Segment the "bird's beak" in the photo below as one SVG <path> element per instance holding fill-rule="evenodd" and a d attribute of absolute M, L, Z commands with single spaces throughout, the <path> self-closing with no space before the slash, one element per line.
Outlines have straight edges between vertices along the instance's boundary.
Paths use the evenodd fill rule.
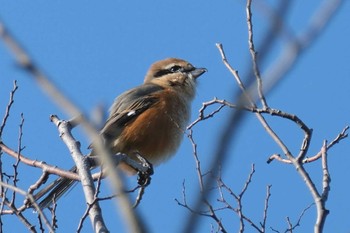
<path fill-rule="evenodd" d="M 195 68 L 194 70 L 190 72 L 190 73 L 194 79 L 195 79 L 202 75 L 203 73 L 207 72 L 207 69 L 203 68 Z"/>

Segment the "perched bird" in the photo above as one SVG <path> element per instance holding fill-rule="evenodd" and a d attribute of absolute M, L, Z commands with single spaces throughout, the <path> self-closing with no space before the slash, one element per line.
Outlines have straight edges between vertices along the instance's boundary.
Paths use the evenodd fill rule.
<path fill-rule="evenodd" d="M 195 95 L 196 83 L 197 78 L 207 71 L 205 68 L 197 68 L 185 60 L 174 58 L 169 58 L 152 64 L 145 77 L 143 84 L 127 91 L 116 98 L 110 109 L 110 114 L 105 124 L 100 133 L 105 142 L 106 147 L 114 154 L 120 152 L 126 154 L 137 162 L 136 153 L 140 154 L 152 164 L 156 165 L 168 159 L 175 153 L 181 142 L 187 124 L 190 116 L 191 103 Z M 59 178 L 50 188 L 51 192 L 44 199 L 39 205 L 43 208 L 47 207 L 51 202 L 54 196 L 56 200 L 66 191 L 70 188 L 74 181 L 64 178 Z M 137 172 L 127 164 L 123 163 L 118 165 L 122 170 L 133 173 Z M 92 148 L 91 155 L 95 155 L 96 151 Z"/>

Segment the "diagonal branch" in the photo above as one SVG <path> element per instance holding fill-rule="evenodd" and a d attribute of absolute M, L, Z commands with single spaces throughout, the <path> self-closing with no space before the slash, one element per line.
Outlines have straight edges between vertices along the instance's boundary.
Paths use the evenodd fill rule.
<path fill-rule="evenodd" d="M 91 174 L 90 167 L 87 159 L 83 155 L 80 150 L 80 146 L 76 141 L 71 133 L 71 127 L 68 121 L 62 121 L 56 116 L 51 116 L 51 120 L 57 127 L 61 138 L 69 149 L 72 157 L 77 167 L 77 171 L 79 175 L 84 192 L 87 203 L 93 203 L 89 212 L 89 216 L 95 232 L 108 232 L 107 228 L 105 224 L 102 216 L 102 212 L 98 202 L 94 202 L 95 196 L 95 187 L 93 179 Z"/>
<path fill-rule="evenodd" d="M 74 117 L 82 115 L 80 111 L 50 80 L 47 75 L 44 74 L 39 67 L 35 65 L 31 58 L 23 48 L 8 31 L 3 23 L 0 20 L 0 36 L 5 44 L 10 50 L 14 56 L 18 64 L 26 71 L 27 71 L 47 95 L 51 97 L 53 101 L 72 117 Z M 90 140 L 96 142 L 94 146 L 106 166 L 107 173 L 109 174 L 108 178 L 110 179 L 113 191 L 117 193 L 122 190 L 124 190 L 124 184 L 118 172 L 115 172 L 113 162 L 110 155 L 99 138 L 99 134 L 93 125 L 83 116 L 82 117 L 80 122 L 85 130 L 86 134 L 89 136 Z M 122 194 L 117 200 L 120 205 L 119 210 L 128 229 L 132 232 L 140 232 L 144 231 L 144 225 L 140 217 L 132 207 L 132 205 L 128 197 Z"/>

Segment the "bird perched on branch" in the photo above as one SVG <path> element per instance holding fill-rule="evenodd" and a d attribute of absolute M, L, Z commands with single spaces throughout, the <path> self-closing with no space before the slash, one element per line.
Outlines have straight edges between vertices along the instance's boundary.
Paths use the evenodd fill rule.
<path fill-rule="evenodd" d="M 143 84 L 127 91 L 117 97 L 110 109 L 110 114 L 105 124 L 100 133 L 105 142 L 106 147 L 114 154 L 121 152 L 128 155 L 134 160 L 138 161 L 136 154 L 140 154 L 148 161 L 152 164 L 156 165 L 170 158 L 177 150 L 183 137 L 184 132 L 190 116 L 191 103 L 195 95 L 196 85 L 197 78 L 207 71 L 205 68 L 197 68 L 185 60 L 174 58 L 169 58 L 152 64 L 145 77 Z M 74 181 L 64 178 L 59 178 L 50 188 L 51 192 L 40 202 L 40 206 L 44 208 L 51 204 L 53 198 L 57 199 L 70 188 Z M 135 169 L 125 163 L 122 163 L 117 166 L 127 172 L 136 173 Z M 91 155 L 95 155 L 96 151 L 92 148 Z"/>

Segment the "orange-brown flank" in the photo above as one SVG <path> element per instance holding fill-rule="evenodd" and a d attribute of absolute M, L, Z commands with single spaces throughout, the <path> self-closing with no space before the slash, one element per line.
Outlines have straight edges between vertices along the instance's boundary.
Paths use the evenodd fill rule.
<path fill-rule="evenodd" d="M 163 91 L 161 95 L 155 93 L 154 96 L 160 99 L 153 107 L 148 109 L 139 116 L 130 124 L 126 125 L 119 138 L 118 145 L 115 152 L 123 152 L 134 158 L 133 153 L 137 151 L 154 165 L 168 158 L 171 154 L 175 152 L 180 143 L 183 136 L 184 128 L 188 118 L 189 113 L 185 112 L 179 114 L 180 109 L 187 109 L 184 105 L 185 103 L 179 99 L 172 90 L 168 89 Z M 170 116 L 181 116 L 181 119 L 174 119 Z"/>

